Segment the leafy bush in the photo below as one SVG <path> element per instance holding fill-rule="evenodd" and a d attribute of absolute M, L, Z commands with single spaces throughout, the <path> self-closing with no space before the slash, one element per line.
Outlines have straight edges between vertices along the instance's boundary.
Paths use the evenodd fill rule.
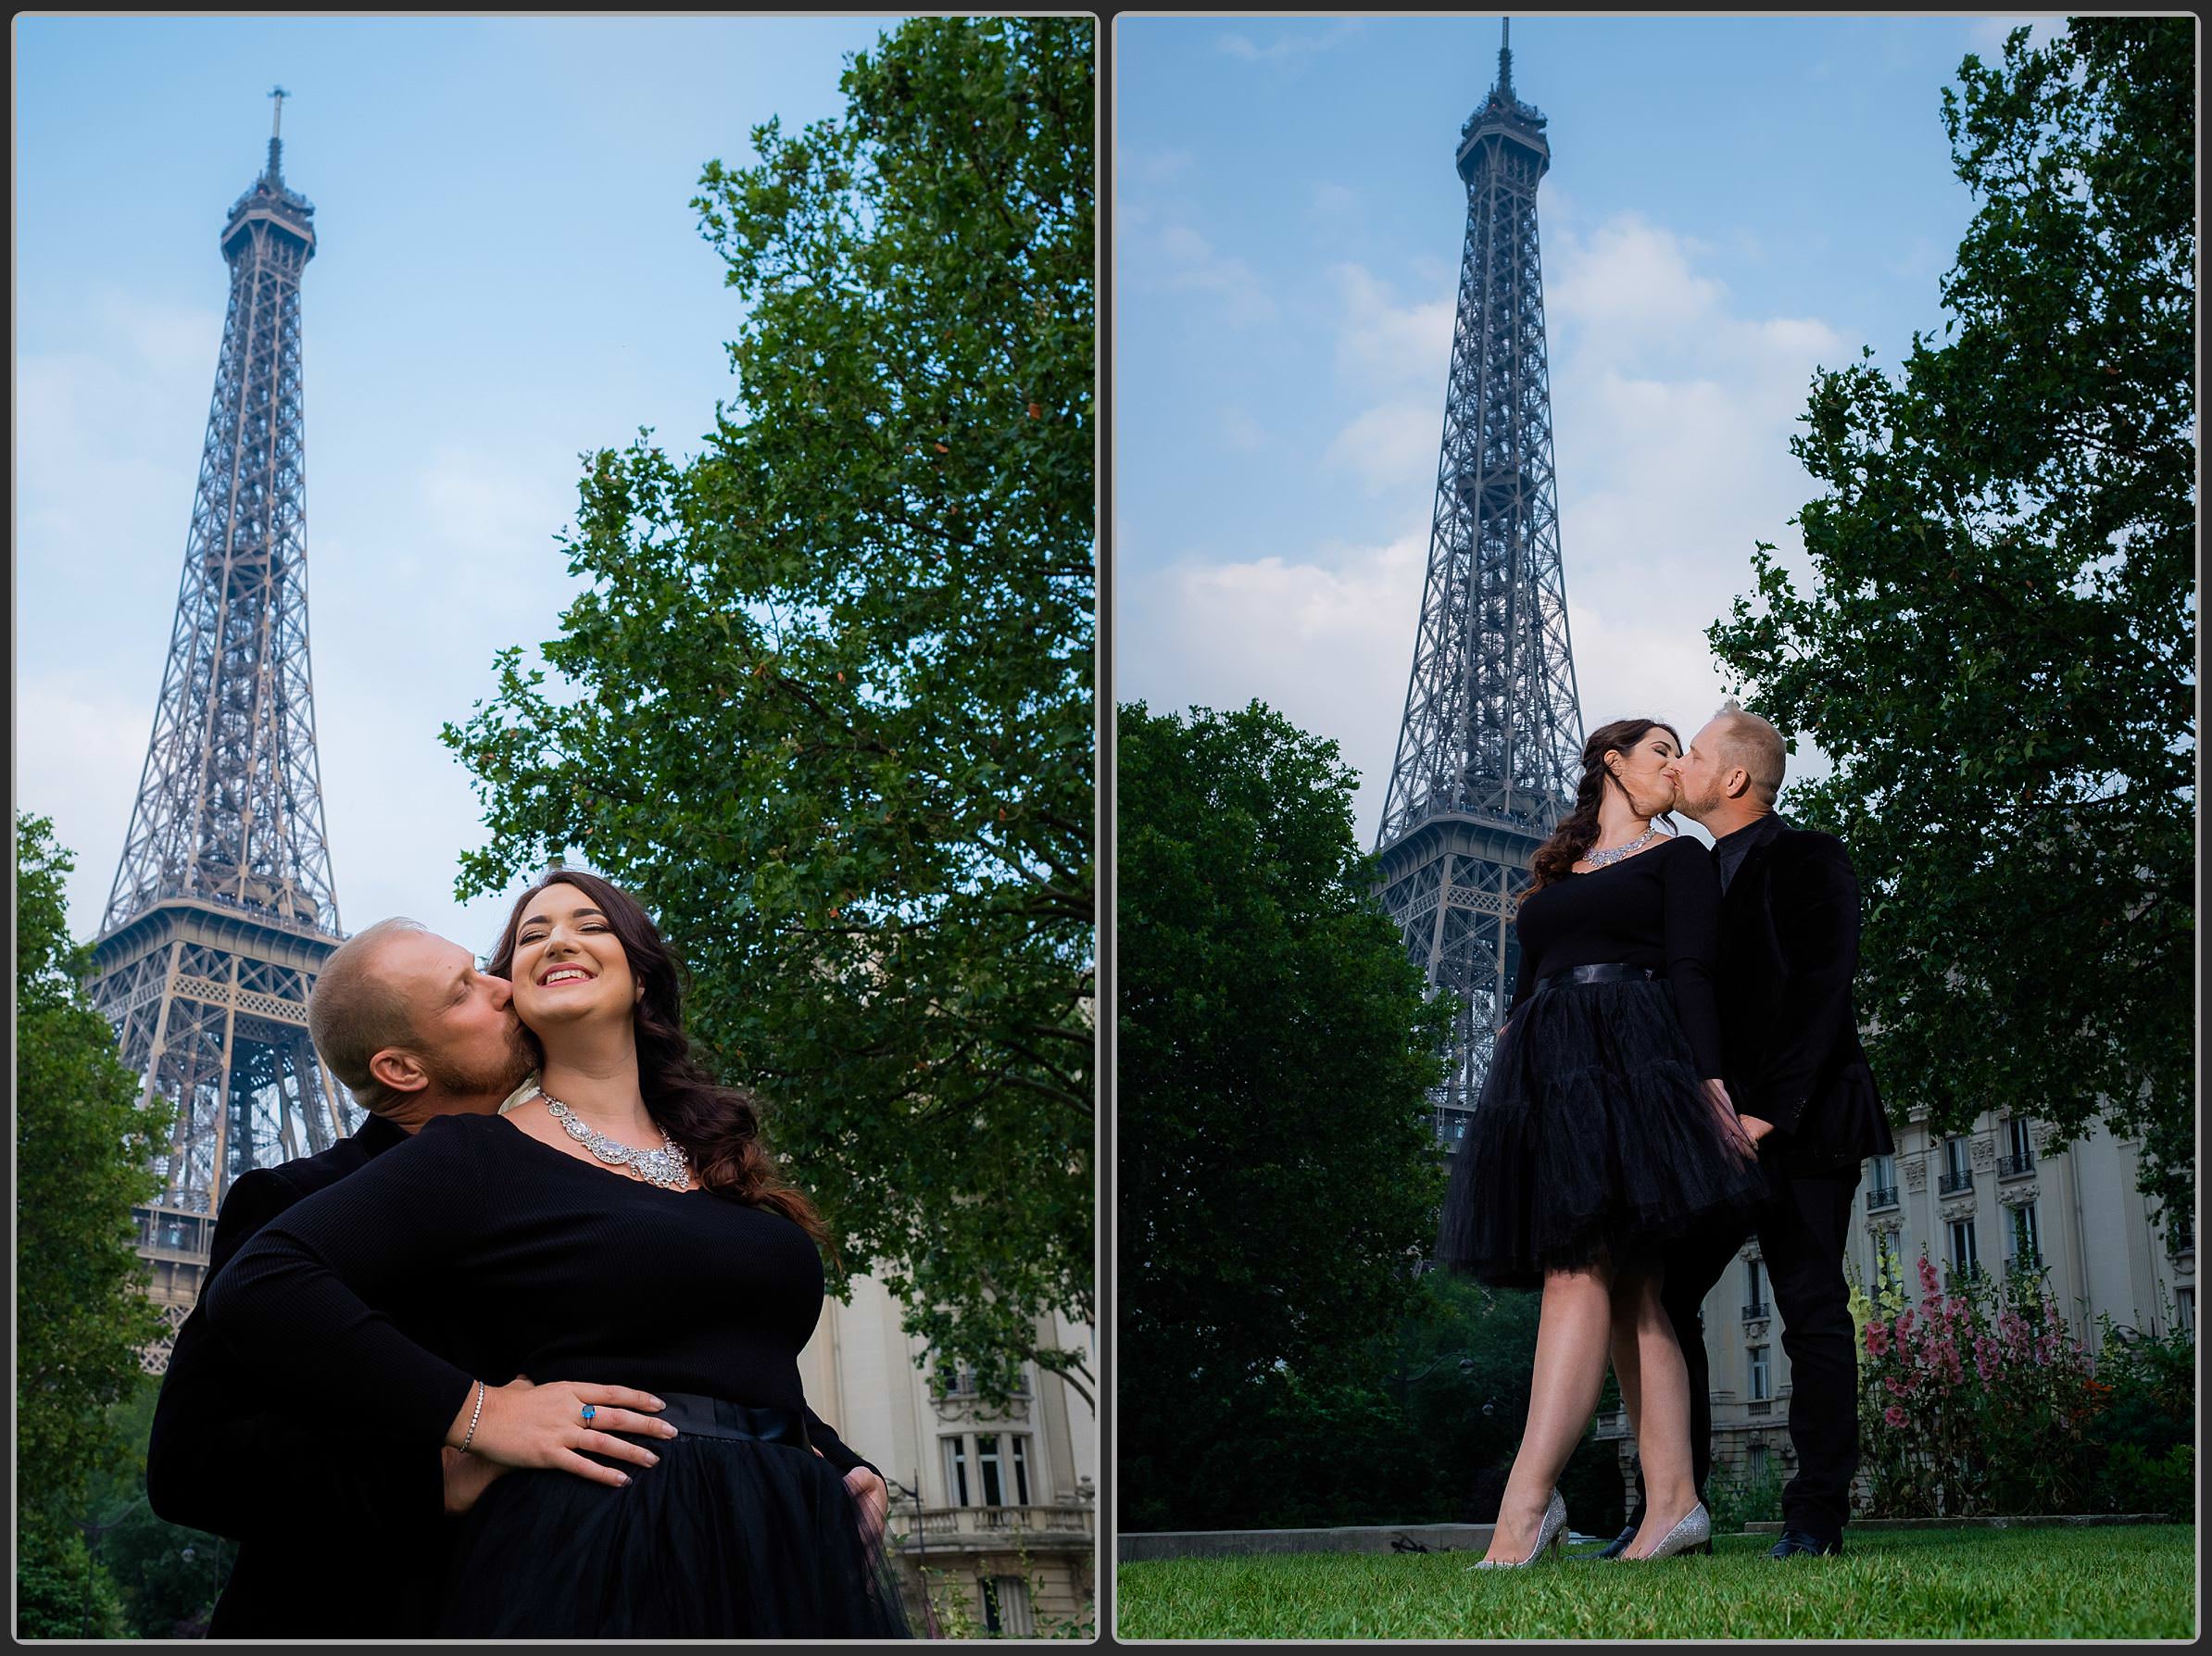
<path fill-rule="evenodd" d="M 81 1531 L 41 1514 L 27 1517 L 19 1532 L 17 1631 L 19 1638 L 123 1638 L 131 1636 L 120 1598 L 112 1580 L 90 1554 Z"/>
<path fill-rule="evenodd" d="M 1716 1468 L 1706 1481 L 1705 1501 L 1716 1535 L 1738 1534 L 1750 1523 L 1779 1521 L 1782 1517 L 1782 1477 L 1772 1462 L 1756 1475 L 1741 1473 L 1733 1468 Z"/>
<path fill-rule="evenodd" d="M 1927 1256 L 1919 1260 L 1920 1299 L 1910 1305 L 1892 1284 L 1859 1300 L 1863 1315 L 1862 1434 L 1873 1514 L 1897 1517 L 2193 1510 L 2193 1340 L 2184 1330 L 2155 1336 L 2117 1328 L 2105 1317 L 2098 1350 L 2073 1336 L 2042 1278 L 2011 1272 L 2000 1283 L 1976 1276 L 1947 1295 Z M 2185 1498 L 2167 1507 L 2177 1487 Z"/>

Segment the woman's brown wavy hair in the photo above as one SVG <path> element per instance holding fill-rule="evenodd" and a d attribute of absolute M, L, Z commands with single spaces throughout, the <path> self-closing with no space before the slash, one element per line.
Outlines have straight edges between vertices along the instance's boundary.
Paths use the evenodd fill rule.
<path fill-rule="evenodd" d="M 1632 719 L 1612 721 L 1590 734 L 1581 753 L 1582 772 L 1574 809 L 1533 856 L 1531 892 L 1563 878 L 1597 840 L 1598 812 L 1605 785 L 1623 786 L 1602 761 L 1607 751 L 1628 755 L 1654 729 L 1665 730 L 1680 750 L 1680 735 L 1666 721 L 1652 719 Z M 1670 812 L 1661 812 L 1654 820 L 1673 827 Z"/>
<path fill-rule="evenodd" d="M 783 1176 L 760 1137 L 758 1105 L 748 1090 L 716 1084 L 691 1060 L 682 1017 L 683 969 L 644 908 L 631 896 L 602 877 L 584 871 L 562 869 L 552 872 L 519 897 L 485 970 L 511 982 L 516 936 L 526 910 L 534 897 L 555 883 L 572 884 L 605 915 L 643 992 L 635 1004 L 635 1027 L 640 1088 L 650 1115 L 686 1153 L 706 1189 L 729 1199 L 780 1214 L 801 1226 L 816 1243 L 835 1251 L 827 1224 L 807 1197 Z M 542 1056 L 542 1047 L 525 1026 L 525 1033 Z"/>

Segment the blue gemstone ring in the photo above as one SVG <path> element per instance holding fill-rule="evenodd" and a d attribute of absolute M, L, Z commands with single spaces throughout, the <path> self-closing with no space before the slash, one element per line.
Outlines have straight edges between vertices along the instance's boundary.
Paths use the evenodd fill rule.
<path fill-rule="evenodd" d="M 587 1424 L 596 1417 L 596 1406 L 587 1403 L 582 1406 L 581 1412 L 581 1418 Z"/>

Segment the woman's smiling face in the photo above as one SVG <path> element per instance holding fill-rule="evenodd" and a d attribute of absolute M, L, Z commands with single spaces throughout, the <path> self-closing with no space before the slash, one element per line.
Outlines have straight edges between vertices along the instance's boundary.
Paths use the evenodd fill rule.
<path fill-rule="evenodd" d="M 586 1022 L 604 1017 L 631 1018 L 640 993 L 625 952 L 606 917 L 585 892 L 573 885 L 556 881 L 533 897 L 517 929 L 511 967 L 515 1011 L 529 1027 L 542 1035 L 549 1025 Z"/>

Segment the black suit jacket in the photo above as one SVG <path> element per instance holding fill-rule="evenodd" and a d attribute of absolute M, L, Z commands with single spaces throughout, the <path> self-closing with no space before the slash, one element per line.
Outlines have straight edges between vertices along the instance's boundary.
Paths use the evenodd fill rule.
<path fill-rule="evenodd" d="M 209 1329 L 204 1311 L 207 1285 L 256 1234 L 297 1201 L 327 1186 L 407 1138 L 405 1131 L 373 1116 L 356 1134 L 318 1155 L 245 1173 L 224 1193 L 200 1298 L 179 1330 L 157 1402 L 147 1454 L 148 1501 L 158 1517 L 240 1542 L 239 1556 L 209 1622 L 209 1637 L 428 1637 L 442 1589 L 448 1538 L 441 1452 L 380 1435 L 372 1423 L 329 1418 L 308 1399 L 279 1397 Z M 841 1474 L 866 1462 L 809 1409 L 809 1437 Z M 438 1329 L 411 1322 L 402 1308 L 387 1308 L 403 1332 L 434 1350 L 449 1344 Z M 388 1563 L 365 1588 L 358 1560 L 364 1545 Z"/>
<path fill-rule="evenodd" d="M 1773 1123 L 1778 1165 L 1791 1173 L 1810 1174 L 1841 1170 L 1872 1155 L 1893 1153 L 1893 1142 L 1859 1037 L 1850 985 L 1856 967 L 1861 917 L 1858 886 L 1848 855 L 1836 836 L 1796 828 L 1771 813 L 1745 831 L 1752 840 L 1723 896 L 1719 990 L 1729 1092 L 1739 1112 Z"/>
<path fill-rule="evenodd" d="M 398 1637 L 424 1636 L 441 1583 L 445 1549 L 442 1462 L 437 1448 L 399 1444 L 376 1433 L 371 1423 L 333 1420 L 312 1411 L 311 1400 L 270 1396 L 265 1382 L 236 1361 L 207 1324 L 203 1296 L 180 1328 L 158 1399 L 147 1454 L 146 1483 L 150 1506 L 165 1520 L 238 1540 L 239 1557 L 209 1622 L 209 1637 Z M 408 1136 L 399 1127 L 372 1117 L 358 1133 L 320 1154 L 246 1173 L 224 1194 L 213 1238 L 208 1281 L 265 1225 L 295 1202 L 347 1174 Z M 364 1544 L 392 1562 L 365 1591 L 358 1559 Z"/>

